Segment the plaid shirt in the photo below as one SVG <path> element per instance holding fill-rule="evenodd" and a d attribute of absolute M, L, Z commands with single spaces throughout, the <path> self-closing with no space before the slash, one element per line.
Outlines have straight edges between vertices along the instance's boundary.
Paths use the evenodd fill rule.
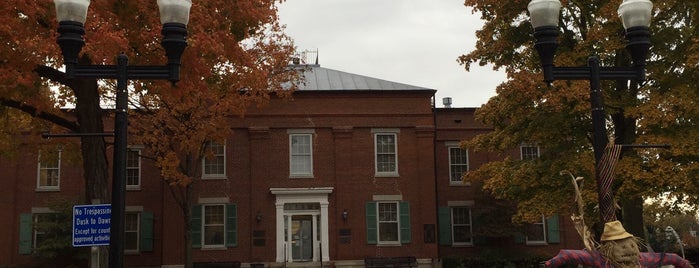
<path fill-rule="evenodd" d="M 596 251 L 591 252 L 586 250 L 561 250 L 558 255 L 545 262 L 545 267 L 556 268 L 568 264 L 575 264 L 588 266 L 596 268 L 614 268 L 609 262 Z M 673 253 L 652 253 L 642 252 L 640 255 L 640 262 L 641 268 L 654 268 L 659 267 L 662 265 L 673 265 L 677 268 L 693 268 L 688 261 Z"/>

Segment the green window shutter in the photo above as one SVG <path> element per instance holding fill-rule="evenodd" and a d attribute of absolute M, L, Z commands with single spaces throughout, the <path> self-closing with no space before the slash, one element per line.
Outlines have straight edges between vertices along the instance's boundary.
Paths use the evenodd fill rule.
<path fill-rule="evenodd" d="M 227 204 L 226 207 L 226 219 L 225 223 L 226 239 L 226 247 L 233 247 L 237 246 L 237 204 Z"/>
<path fill-rule="evenodd" d="M 143 252 L 148 251 L 153 251 L 153 226 L 154 216 L 152 212 L 147 212 L 143 211 L 145 212 L 141 212 L 140 225 L 140 240 L 139 251 Z"/>
<path fill-rule="evenodd" d="M 33 218 L 32 214 L 20 214 L 20 224 L 19 229 L 20 227 L 19 238 L 19 254 L 31 254 L 32 250 L 33 226 Z"/>
<path fill-rule="evenodd" d="M 399 213 L 400 235 L 400 239 L 402 244 L 406 244 L 411 242 L 411 234 L 410 215 L 409 202 L 399 202 Z"/>
<path fill-rule="evenodd" d="M 202 244 L 202 205 L 193 205 L 191 212 L 191 232 L 192 248 L 201 248 Z"/>
<path fill-rule="evenodd" d="M 366 208 L 366 220 L 367 244 L 377 244 L 378 237 L 377 220 L 377 209 L 376 202 L 367 202 L 365 206 Z"/>
<path fill-rule="evenodd" d="M 439 207 L 438 210 L 439 235 L 439 245 L 452 245 L 452 236 L 451 215 L 451 211 L 450 207 Z"/>
<path fill-rule="evenodd" d="M 560 243 L 560 233 L 559 222 L 559 218 L 557 214 L 554 214 L 554 215 L 546 219 L 547 237 L 547 242 L 550 243 Z"/>

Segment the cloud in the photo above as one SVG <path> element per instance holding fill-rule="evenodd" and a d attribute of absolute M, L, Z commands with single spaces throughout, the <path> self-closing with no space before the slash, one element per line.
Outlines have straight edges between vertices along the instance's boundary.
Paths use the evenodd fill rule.
<path fill-rule="evenodd" d="M 437 103 L 441 104 L 441 97 L 451 96 L 455 107 L 476 107 L 486 102 L 488 98 L 495 94 L 495 87 L 505 79 L 503 72 L 495 72 L 489 67 L 473 66 L 470 74 L 455 61 L 459 56 L 473 50 L 475 43 L 475 32 L 483 25 L 477 14 L 474 14 L 459 1 L 436 0 L 288 0 L 279 7 L 281 22 L 287 25 L 287 33 L 294 39 L 299 50 L 312 49 L 319 49 L 319 63 L 325 67 L 391 81 L 435 89 L 437 90 Z"/>

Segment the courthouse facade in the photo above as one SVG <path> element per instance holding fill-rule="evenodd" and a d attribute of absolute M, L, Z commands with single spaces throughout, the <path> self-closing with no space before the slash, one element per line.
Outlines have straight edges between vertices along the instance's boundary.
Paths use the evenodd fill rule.
<path fill-rule="evenodd" d="M 474 108 L 437 108 L 434 104 L 435 90 L 392 82 L 308 64 L 305 74 L 306 81 L 290 100 L 271 99 L 269 106 L 250 110 L 244 118 L 231 118 L 228 126 L 233 134 L 224 141 L 209 144 L 215 157 L 204 161 L 202 178 L 196 183 L 193 216 L 193 258 L 196 263 L 240 263 L 244 267 L 259 263 L 271 267 L 317 267 L 321 265 L 341 267 L 363 267 L 365 257 L 414 256 L 421 267 L 438 267 L 443 257 L 458 256 L 477 256 L 483 249 L 474 233 L 478 220 L 472 210 L 480 205 L 474 197 L 479 191 L 478 185 L 462 182 L 460 174 L 506 155 L 484 152 L 473 152 L 459 147 L 459 141 L 492 130 L 474 120 Z M 3 186 L 0 190 L 0 235 L 5 243 L 0 243 L 0 266 L 33 263 L 32 252 L 44 235 L 31 226 L 51 214 L 49 200 L 77 200 L 84 195 L 84 183 L 80 165 L 61 158 L 62 151 L 57 151 L 55 157 L 40 157 L 38 152 L 28 150 L 14 158 L 1 160 Z M 125 263 L 126 267 L 181 267 L 183 260 L 182 214 L 152 162 L 139 156 L 149 154 L 141 145 L 129 144 L 128 164 Z M 496 245 L 504 249 L 552 256 L 561 248 L 582 248 L 567 218 L 553 215 L 527 227 L 523 241 L 514 236 Z M 533 145 L 524 145 L 509 152 L 511 156 L 524 158 L 537 157 L 539 148 Z"/>

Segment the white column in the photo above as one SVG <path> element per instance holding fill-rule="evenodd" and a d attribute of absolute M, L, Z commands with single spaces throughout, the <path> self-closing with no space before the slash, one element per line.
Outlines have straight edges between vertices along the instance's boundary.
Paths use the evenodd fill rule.
<path fill-rule="evenodd" d="M 276 252 L 277 257 L 276 258 L 276 262 L 280 263 L 285 261 L 284 259 L 285 251 L 284 222 L 284 203 L 278 201 L 275 203 L 276 209 Z"/>
<path fill-rule="evenodd" d="M 328 210 L 328 206 L 327 195 L 325 200 L 320 202 L 321 215 L 320 219 L 321 223 L 321 241 L 322 261 L 329 261 L 329 243 Z"/>

